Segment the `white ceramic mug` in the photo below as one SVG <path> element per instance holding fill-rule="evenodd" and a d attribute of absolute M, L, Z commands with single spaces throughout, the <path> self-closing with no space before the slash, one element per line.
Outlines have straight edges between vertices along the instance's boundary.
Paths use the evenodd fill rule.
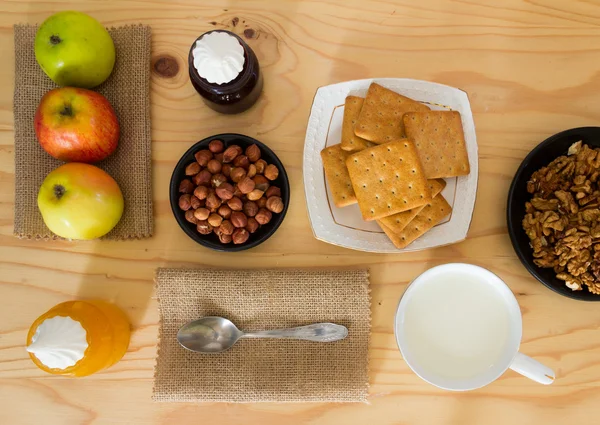
<path fill-rule="evenodd" d="M 498 276 L 483 268 L 468 264 L 453 263 L 434 267 L 413 280 L 401 298 L 395 318 L 395 336 L 404 360 L 419 377 L 440 388 L 456 391 L 465 391 L 482 387 L 494 381 L 509 368 L 537 382 L 548 385 L 554 381 L 555 375 L 551 369 L 518 351 L 522 336 L 522 316 L 517 300 L 509 288 Z M 474 369 L 480 362 L 482 369 Z M 479 308 L 479 314 L 472 313 Z"/>

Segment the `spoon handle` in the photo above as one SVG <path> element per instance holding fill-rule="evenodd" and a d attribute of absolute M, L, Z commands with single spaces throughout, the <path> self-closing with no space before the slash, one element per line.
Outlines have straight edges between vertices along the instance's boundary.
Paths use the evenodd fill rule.
<path fill-rule="evenodd" d="M 345 326 L 329 323 L 318 323 L 305 326 L 284 329 L 243 333 L 243 337 L 250 338 L 267 338 L 292 339 L 305 340 L 317 342 L 331 342 L 343 339 L 348 335 L 348 331 Z"/>

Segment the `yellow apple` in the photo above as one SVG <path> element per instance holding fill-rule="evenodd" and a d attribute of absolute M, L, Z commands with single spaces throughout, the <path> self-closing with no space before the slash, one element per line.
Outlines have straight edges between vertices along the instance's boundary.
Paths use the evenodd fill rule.
<path fill-rule="evenodd" d="M 40 188 L 37 199 L 39 208 L 45 223 L 51 231 L 59 236 L 69 239 L 89 240 L 103 236 L 113 229 L 121 218 L 124 207 L 123 195 L 116 181 L 108 174 L 99 168 L 89 164 L 72 162 L 62 165 L 47 175 Z"/>
<path fill-rule="evenodd" d="M 62 11 L 52 15 L 41 24 L 36 34 L 34 46 L 36 60 L 44 72 L 56 83 L 61 86 L 70 86 L 88 88 L 96 87 L 106 80 L 112 72 L 115 62 L 115 46 L 109 33 L 97 20 L 86 14 L 75 11 Z"/>

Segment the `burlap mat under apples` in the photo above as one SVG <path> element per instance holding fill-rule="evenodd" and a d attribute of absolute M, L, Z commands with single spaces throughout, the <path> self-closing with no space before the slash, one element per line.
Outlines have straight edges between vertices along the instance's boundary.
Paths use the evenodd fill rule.
<path fill-rule="evenodd" d="M 108 29 L 116 47 L 116 63 L 110 78 L 96 89 L 110 101 L 118 116 L 121 134 L 117 151 L 104 161 L 95 164 L 109 173 L 119 184 L 125 198 L 125 209 L 121 222 L 103 238 L 113 240 L 150 237 L 153 231 L 151 164 L 150 85 L 151 27 L 139 25 Z M 19 237 L 53 239 L 57 238 L 45 225 L 37 206 L 37 196 L 40 185 L 48 173 L 63 163 L 53 158 L 42 149 L 36 139 L 33 125 L 35 112 L 41 98 L 49 90 L 57 87 L 44 73 L 35 60 L 34 43 L 37 26 L 25 25 L 15 25 L 15 83 L 14 106 L 15 146 L 15 215 L 14 234 Z"/>
<path fill-rule="evenodd" d="M 199 401 L 252 403 L 257 402 L 366 402 L 368 390 L 368 346 L 370 331 L 370 300 L 368 274 L 366 270 L 345 271 L 158 269 L 156 279 L 160 316 L 158 353 L 156 365 L 153 396 L 156 401 L 169 402 Z M 242 330 L 263 330 L 299 326 L 319 322 L 331 322 L 348 326 L 349 334 L 345 340 L 330 343 L 267 339 L 243 339 L 228 351 L 216 354 L 203 354 L 191 352 L 181 347 L 176 340 L 177 330 L 187 322 L 208 315 L 227 317 Z"/>

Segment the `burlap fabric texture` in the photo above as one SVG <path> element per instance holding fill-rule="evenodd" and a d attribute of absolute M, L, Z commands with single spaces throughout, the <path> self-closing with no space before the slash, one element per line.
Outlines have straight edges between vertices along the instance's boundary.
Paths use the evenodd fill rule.
<path fill-rule="evenodd" d="M 119 184 L 125 198 L 125 209 L 121 222 L 103 238 L 114 240 L 150 237 L 153 231 L 153 217 L 151 163 L 150 84 L 151 27 L 138 25 L 108 29 L 116 47 L 116 63 L 110 78 L 96 89 L 108 99 L 115 110 L 120 124 L 121 135 L 117 151 L 107 159 L 95 164 L 109 173 Z M 42 96 L 56 86 L 45 74 L 35 60 L 34 43 L 37 26 L 25 25 L 16 25 L 14 29 L 15 43 L 15 80 L 14 103 L 15 151 L 15 214 L 14 235 L 25 238 L 57 239 L 45 225 L 37 206 L 37 193 L 42 182 L 48 173 L 63 163 L 43 151 L 36 139 L 33 125 L 35 112 Z"/>
<path fill-rule="evenodd" d="M 366 402 L 368 390 L 368 346 L 370 331 L 370 300 L 368 274 L 366 270 L 323 271 L 301 270 L 219 270 L 197 269 L 158 269 L 156 279 L 156 285 L 160 314 L 158 355 L 155 370 L 154 399 L 163 402 L 233 402 L 244 403 L 267 402 Z M 177 330 L 186 323 L 202 316 L 225 316 L 242 330 L 253 331 L 299 326 L 319 322 L 331 322 L 348 326 L 349 334 L 346 339 L 331 343 L 268 339 L 242 339 L 228 351 L 216 354 L 202 354 L 188 351 L 179 345 L 176 339 Z"/>

